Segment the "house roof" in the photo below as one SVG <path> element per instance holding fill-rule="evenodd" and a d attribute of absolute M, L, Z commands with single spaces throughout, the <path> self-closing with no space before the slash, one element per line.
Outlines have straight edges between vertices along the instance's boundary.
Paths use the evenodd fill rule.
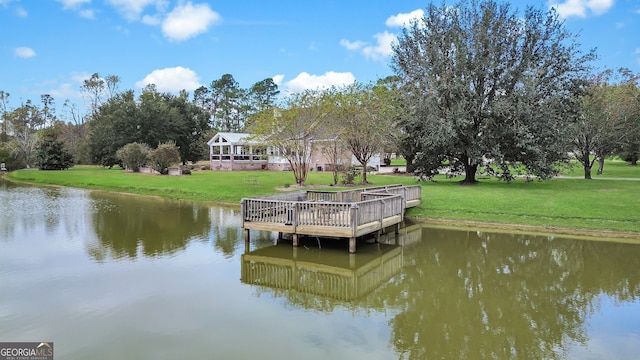
<path fill-rule="evenodd" d="M 207 143 L 210 146 L 214 145 L 218 143 L 229 143 L 233 145 L 251 145 L 260 144 L 260 142 L 253 140 L 249 139 L 252 134 L 246 133 L 219 132 L 210 139 Z"/>

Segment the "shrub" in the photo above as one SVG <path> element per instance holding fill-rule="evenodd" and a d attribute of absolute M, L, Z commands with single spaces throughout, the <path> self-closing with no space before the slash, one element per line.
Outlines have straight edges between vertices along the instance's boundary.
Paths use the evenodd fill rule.
<path fill-rule="evenodd" d="M 134 172 L 139 172 L 140 168 L 146 165 L 148 161 L 150 152 L 149 148 L 146 144 L 142 144 L 134 142 L 125 145 L 116 151 L 116 156 L 121 162 L 124 167 L 129 169 Z"/>
<path fill-rule="evenodd" d="M 178 147 L 172 142 L 160 144 L 156 149 L 151 151 L 150 155 L 151 165 L 153 169 L 164 175 L 168 174 L 168 167 L 180 161 L 180 155 Z"/>

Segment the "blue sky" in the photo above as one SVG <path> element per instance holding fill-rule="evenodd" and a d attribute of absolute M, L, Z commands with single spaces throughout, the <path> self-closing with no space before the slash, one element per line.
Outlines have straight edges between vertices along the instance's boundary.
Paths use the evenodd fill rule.
<path fill-rule="evenodd" d="M 67 99 L 82 109 L 86 102 L 78 90 L 83 81 L 96 71 L 103 76 L 118 75 L 121 79 L 120 90 L 139 90 L 149 83 L 155 83 L 160 91 L 176 92 L 182 88 L 189 91 L 218 79 L 229 72 L 244 89 L 265 78 L 272 77 L 283 91 L 295 91 L 307 88 L 371 81 L 392 74 L 389 64 L 391 43 L 400 32 L 402 24 L 425 8 L 429 1 L 422 0 L 285 0 L 271 1 L 259 0 L 193 1 L 171 0 L 0 0 L 0 90 L 10 93 L 9 110 L 29 99 L 39 104 L 41 94 L 53 95 L 58 112 Z M 596 66 L 612 68 L 626 67 L 640 74 L 640 0 L 533 0 L 529 1 L 512 1 L 514 8 L 523 9 L 527 4 L 544 8 L 556 7 L 569 30 L 580 35 L 579 40 L 585 50 L 596 48 L 600 58 Z"/>

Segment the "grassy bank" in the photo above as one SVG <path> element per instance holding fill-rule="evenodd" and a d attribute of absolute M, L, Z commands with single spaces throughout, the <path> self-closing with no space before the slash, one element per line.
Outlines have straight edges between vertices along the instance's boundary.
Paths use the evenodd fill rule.
<path fill-rule="evenodd" d="M 462 186 L 458 184 L 459 179 L 448 179 L 441 177 L 435 182 L 423 182 L 423 203 L 421 207 L 408 210 L 408 215 L 414 218 L 460 220 L 498 224 L 519 224 L 536 226 L 580 229 L 640 232 L 640 181 L 618 180 L 586 180 L 578 178 L 566 178 L 543 181 L 526 182 L 519 180 L 508 184 L 494 179 L 484 178 L 476 186 Z M 289 172 L 225 172 L 197 171 L 189 176 L 158 176 L 128 173 L 118 169 L 110 170 L 92 166 L 78 166 L 65 171 L 45 171 L 29 170 L 13 172 L 7 175 L 8 179 L 37 184 L 47 184 L 113 191 L 199 201 L 238 204 L 242 198 L 288 190 L 295 190 L 293 175 Z M 640 168 L 621 164 L 606 164 L 604 177 L 629 179 L 640 178 Z M 382 185 L 398 183 L 409 185 L 419 183 L 412 176 L 370 175 L 368 180 L 375 185 Z M 309 173 L 307 185 L 311 187 L 325 187 L 333 181 L 330 173 Z M 615 174 L 618 167 L 621 174 Z"/>

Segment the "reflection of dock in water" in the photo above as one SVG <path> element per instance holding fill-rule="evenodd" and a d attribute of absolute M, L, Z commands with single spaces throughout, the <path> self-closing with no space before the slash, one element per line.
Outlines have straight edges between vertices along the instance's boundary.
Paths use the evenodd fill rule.
<path fill-rule="evenodd" d="M 357 255 L 345 253 L 335 249 L 322 249 L 322 251 L 311 251 L 295 248 L 281 244 L 251 251 L 242 255 L 241 281 L 245 283 L 273 288 L 291 290 L 299 292 L 327 297 L 339 300 L 353 300 L 369 293 L 401 271 L 403 262 L 402 257 L 402 249 L 401 245 L 377 244 L 369 244 L 362 246 Z"/>

